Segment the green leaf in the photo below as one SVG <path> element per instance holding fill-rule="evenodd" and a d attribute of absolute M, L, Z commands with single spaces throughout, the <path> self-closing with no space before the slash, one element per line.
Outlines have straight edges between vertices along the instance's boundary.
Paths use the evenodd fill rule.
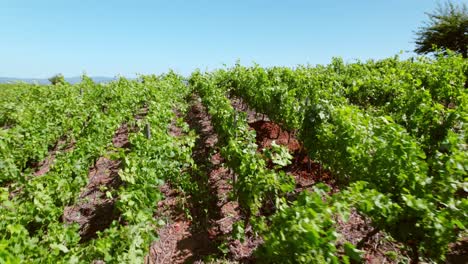
<path fill-rule="evenodd" d="M 362 261 L 362 256 L 364 252 L 364 251 L 356 249 L 354 245 L 348 242 L 345 242 L 344 245 L 345 254 L 355 261 L 360 262 Z"/>

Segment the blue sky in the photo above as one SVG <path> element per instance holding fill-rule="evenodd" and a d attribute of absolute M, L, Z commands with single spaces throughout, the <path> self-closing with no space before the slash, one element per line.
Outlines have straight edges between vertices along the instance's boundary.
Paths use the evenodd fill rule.
<path fill-rule="evenodd" d="M 43 78 L 60 72 L 68 77 L 80 75 L 84 72 L 93 76 L 114 76 L 118 74 L 132 76 L 137 73 L 141 74 L 166 72 L 170 68 L 186 75 L 196 68 L 208 70 L 234 64 L 238 58 L 244 64 L 255 62 L 265 66 L 277 65 L 292 66 L 299 64 L 327 64 L 332 57 L 339 56 L 350 62 L 355 59 L 382 58 L 392 56 L 400 52 L 413 50 L 414 32 L 426 19 L 424 12 L 430 12 L 436 7 L 437 1 L 425 0 L 357 1 L 343 0 L 315 1 L 297 0 L 279 1 L 269 0 L 206 1 L 201 0 L 183 1 L 178 0 L 164 1 L 74 0 L 0 0 L 0 76 Z"/>

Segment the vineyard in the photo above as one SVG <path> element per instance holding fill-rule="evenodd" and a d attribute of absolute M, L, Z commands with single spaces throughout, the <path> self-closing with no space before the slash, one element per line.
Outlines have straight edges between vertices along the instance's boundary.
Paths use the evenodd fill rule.
<path fill-rule="evenodd" d="M 84 75 L 78 84 L 59 83 L 55 85 L 7 84 L 0 87 L 0 263 L 191 263 L 195 262 L 222 263 L 468 263 L 468 60 L 456 55 L 402 59 L 397 57 L 374 61 L 347 63 L 335 58 L 329 65 L 286 67 L 235 66 L 208 72 L 195 71 L 188 79 L 171 72 L 158 76 L 142 76 L 135 80 L 120 79 L 99 85 Z"/>

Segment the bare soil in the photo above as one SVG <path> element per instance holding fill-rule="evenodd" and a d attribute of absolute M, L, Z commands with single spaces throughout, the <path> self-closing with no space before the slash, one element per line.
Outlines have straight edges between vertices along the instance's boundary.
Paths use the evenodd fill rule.
<path fill-rule="evenodd" d="M 455 243 L 450 244 L 450 249 L 447 255 L 446 263 L 449 264 L 464 264 L 468 263 L 468 234 L 465 233 L 465 236 Z"/>
<path fill-rule="evenodd" d="M 107 197 L 106 192 L 116 189 L 121 183 L 118 173 L 121 164 L 121 160 L 114 160 L 103 156 L 98 159 L 93 167 L 89 171 L 88 175 L 89 179 L 88 183 L 81 193 L 76 204 L 65 207 L 63 217 L 64 223 L 78 223 L 80 227 L 79 232 L 83 242 L 95 237 L 97 231 L 101 231 L 107 228 L 119 215 L 115 208 L 116 197 Z M 128 148 L 130 144 L 128 136 L 130 130 L 125 122 L 119 128 L 114 135 L 112 141 L 114 148 Z"/>
<path fill-rule="evenodd" d="M 296 139 L 295 134 L 282 130 L 279 125 L 269 120 L 266 116 L 257 113 L 242 103 L 240 99 L 236 98 L 232 100 L 232 105 L 239 111 L 244 111 L 247 115 L 250 127 L 256 131 L 256 140 L 260 151 L 264 148 L 270 148 L 273 141 L 281 145 L 286 146 L 293 156 L 293 163 L 282 169 L 287 173 L 294 176 L 296 183 L 295 194 L 305 190 L 310 190 L 312 186 L 318 183 L 324 183 L 332 189 L 332 193 L 339 192 L 340 187 L 334 179 L 332 173 L 322 168 L 321 164 L 310 159 L 300 141 Z M 404 248 L 403 244 L 396 242 L 383 232 L 374 230 L 371 220 L 357 213 L 356 210 L 352 210 L 348 220 L 336 219 L 336 229 L 342 236 L 338 242 L 338 246 L 342 246 L 346 241 L 350 242 L 366 252 L 364 256 L 365 262 L 373 264 L 388 263 L 397 263 L 406 262 L 411 259 L 410 253 Z M 464 264 L 468 263 L 468 237 L 466 235 L 457 242 L 450 245 L 447 255 L 447 263 L 456 264 Z"/>
<path fill-rule="evenodd" d="M 109 158 L 116 150 L 110 150 L 106 156 L 102 156 L 98 158 L 93 167 L 89 168 L 88 179 L 88 183 L 82 190 L 76 203 L 64 208 L 64 213 L 62 218 L 65 223 L 78 223 L 80 227 L 79 232 L 83 242 L 96 237 L 96 233 L 105 229 L 111 224 L 113 220 L 118 219 L 119 215 L 115 208 L 116 197 L 107 196 L 106 192 L 111 192 L 119 187 L 122 183 L 119 177 L 119 172 L 122 161 Z M 128 149 L 132 147 L 129 140 L 129 133 L 138 131 L 138 126 L 130 126 L 126 123 L 122 123 L 113 136 L 112 141 L 113 148 L 122 149 Z M 145 117 L 148 112 L 148 107 L 144 106 L 135 116 L 136 121 Z"/>
<path fill-rule="evenodd" d="M 192 106 L 186 118 L 186 123 L 199 135 L 193 153 L 193 158 L 199 168 L 192 173 L 192 179 L 198 186 L 197 194 L 191 194 L 187 199 L 187 204 L 191 219 L 181 211 L 180 193 L 168 185 L 163 186 L 161 190 L 166 197 L 159 205 L 161 214 L 166 216 L 169 223 L 159 231 L 160 240 L 151 246 L 150 255 L 147 259 L 147 263 L 199 263 L 205 261 L 209 258 L 218 259 L 222 258 L 232 261 L 246 261 L 258 244 L 254 239 L 248 239 L 243 243 L 237 240 L 233 240 L 230 235 L 234 222 L 242 219 L 238 203 L 230 199 L 229 194 L 232 190 L 231 181 L 233 176 L 229 169 L 224 166 L 224 160 L 221 156 L 216 145 L 218 139 L 211 123 L 211 119 L 206 110 L 201 104 L 197 97 L 192 97 Z M 221 248 L 225 248 L 225 252 L 221 252 Z"/>
<path fill-rule="evenodd" d="M 265 115 L 256 113 L 255 110 L 251 109 L 238 98 L 232 98 L 231 101 L 233 107 L 238 111 L 246 112 L 248 121 L 250 127 L 256 131 L 256 139 L 259 152 L 266 148 L 270 148 L 273 141 L 277 144 L 287 147 L 293 157 L 292 164 L 282 169 L 285 172 L 293 176 L 296 181 L 296 188 L 293 194 L 289 195 L 292 197 L 305 190 L 310 190 L 316 183 L 324 183 L 330 187 L 332 193 L 339 192 L 339 187 L 331 172 L 324 169 L 319 163 L 314 161 L 309 158 L 301 142 L 297 139 L 295 134 L 281 129 L 281 126 L 271 121 Z M 359 214 L 353 209 L 347 222 L 337 218 L 336 225 L 337 232 L 343 235 L 338 242 L 338 248 L 347 241 L 359 246 L 363 250 L 365 250 L 365 259 L 366 263 L 398 263 L 398 260 L 406 259 L 408 254 L 402 249 L 401 244 L 392 241 L 382 232 L 376 232 L 373 228 L 370 219 L 367 219 Z M 394 260 L 386 254 L 388 252 L 394 252 L 399 256 Z"/>
<path fill-rule="evenodd" d="M 339 192 L 339 187 L 334 180 L 331 172 L 323 169 L 320 164 L 309 159 L 300 142 L 296 139 L 295 135 L 290 134 L 286 131 L 281 130 L 278 124 L 270 121 L 263 121 L 259 120 L 249 124 L 256 132 L 256 138 L 259 149 L 270 148 L 273 141 L 288 148 L 293 157 L 293 163 L 282 169 L 287 173 L 295 177 L 296 183 L 296 188 L 292 196 L 306 190 L 310 190 L 316 183 L 324 183 L 332 189 L 332 193 Z M 396 263 L 402 256 L 406 257 L 407 254 L 401 250 L 401 245 L 386 238 L 384 232 L 378 232 L 374 235 L 370 219 L 367 219 L 353 210 L 348 221 L 343 221 L 337 217 L 336 226 L 337 232 L 341 234 L 342 236 L 338 243 L 339 248 L 347 241 L 355 245 L 361 244 L 360 248 L 366 251 L 365 258 L 366 263 L 376 264 L 379 263 Z M 394 260 L 385 254 L 388 252 L 394 252 L 400 256 Z"/>

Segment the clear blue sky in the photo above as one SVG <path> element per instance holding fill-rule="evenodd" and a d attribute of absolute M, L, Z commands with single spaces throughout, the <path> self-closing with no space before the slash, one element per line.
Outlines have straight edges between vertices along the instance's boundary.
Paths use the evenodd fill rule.
<path fill-rule="evenodd" d="M 426 20 L 425 12 L 431 12 L 436 6 L 438 1 L 426 0 L 369 0 L 365 1 L 337 0 L 322 1 L 304 0 L 247 0 L 225 1 L 179 0 L 155 1 L 85 0 L 0 0 L 0 76 L 42 78 L 61 72 L 68 77 L 81 75 L 85 70 L 90 76 L 114 76 L 118 74 L 132 76 L 136 73 L 162 73 L 171 68 L 182 74 L 189 74 L 194 68 L 211 69 L 222 67 L 223 63 L 231 65 L 238 59 L 244 64 L 255 62 L 265 66 L 276 65 L 293 66 L 299 64 L 327 64 L 333 56 L 341 56 L 348 62 L 355 59 L 382 58 L 392 56 L 400 52 L 413 50 L 414 31 Z"/>

